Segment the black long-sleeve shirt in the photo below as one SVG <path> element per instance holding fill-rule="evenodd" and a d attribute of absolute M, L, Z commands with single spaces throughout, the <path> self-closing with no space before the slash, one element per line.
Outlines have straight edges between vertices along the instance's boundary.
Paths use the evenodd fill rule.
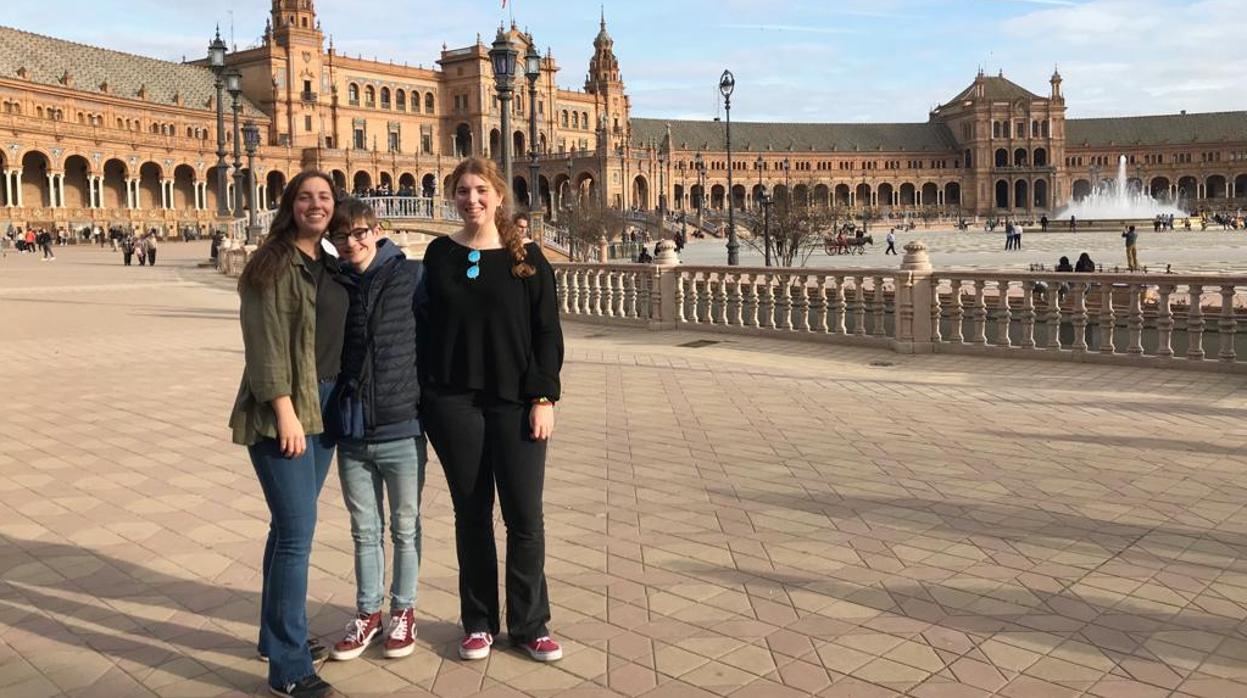
<path fill-rule="evenodd" d="M 478 390 L 509 401 L 525 401 L 542 396 L 557 401 L 561 395 L 559 378 L 564 352 L 553 271 L 536 243 L 526 244 L 527 262 L 536 269 L 536 274 L 523 280 L 511 274 L 513 260 L 508 249 L 481 250 L 480 275 L 474 279 L 467 276 L 470 249 L 445 236 L 429 243 L 424 259 L 427 300 L 427 358 L 424 371 L 430 384 L 456 389 Z"/>

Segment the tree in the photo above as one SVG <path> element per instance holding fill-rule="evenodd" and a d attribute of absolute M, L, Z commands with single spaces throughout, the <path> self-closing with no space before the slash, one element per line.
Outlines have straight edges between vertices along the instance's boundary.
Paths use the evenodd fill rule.
<path fill-rule="evenodd" d="M 769 236 L 771 248 L 771 258 L 774 265 L 784 267 L 805 266 L 809 258 L 815 251 L 823 248 L 826 236 L 833 234 L 838 218 L 836 209 L 820 206 L 808 206 L 801 202 L 791 204 L 781 203 L 771 206 L 769 218 Z M 747 242 L 755 250 L 765 253 L 767 216 L 758 214 L 748 223 L 752 234 Z"/>
<path fill-rule="evenodd" d="M 576 262 L 597 261 L 600 238 L 605 237 L 608 241 L 622 238 L 626 223 L 623 213 L 619 210 L 603 206 L 598 202 L 587 197 L 579 197 L 562 210 L 561 220 L 566 234 L 566 241 L 571 261 Z"/>

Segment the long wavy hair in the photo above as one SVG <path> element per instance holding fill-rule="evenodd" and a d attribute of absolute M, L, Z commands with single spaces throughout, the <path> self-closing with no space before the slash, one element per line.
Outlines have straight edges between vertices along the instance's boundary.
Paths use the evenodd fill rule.
<path fill-rule="evenodd" d="M 248 261 L 239 278 L 238 287 L 240 292 L 246 288 L 261 289 L 271 285 L 288 263 L 295 249 L 295 241 L 298 236 L 298 229 L 294 219 L 294 204 L 303 183 L 312 178 L 320 178 L 328 185 L 331 192 L 338 191 L 329 174 L 315 170 L 306 170 L 293 177 L 283 192 L 278 208 L 267 235 Z"/>
<path fill-rule="evenodd" d="M 452 173 L 450 177 L 450 190 L 456 197 L 459 180 L 466 175 L 476 175 L 486 180 L 501 196 L 501 201 L 495 213 L 495 223 L 503 246 L 510 252 L 513 262 L 512 275 L 517 278 L 525 278 L 533 276 L 536 272 L 535 268 L 527 262 L 527 254 L 524 248 L 524 241 L 518 228 L 514 223 L 511 213 L 512 206 L 510 188 L 505 181 L 496 164 L 491 160 L 478 157 L 469 157 L 461 162 Z"/>

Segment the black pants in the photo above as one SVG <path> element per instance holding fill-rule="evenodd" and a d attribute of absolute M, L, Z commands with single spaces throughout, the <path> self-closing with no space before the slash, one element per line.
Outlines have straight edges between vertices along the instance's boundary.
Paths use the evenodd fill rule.
<path fill-rule="evenodd" d="M 148 265 L 154 266 L 156 262 L 156 250 L 148 250 Z"/>
<path fill-rule="evenodd" d="M 888 246 L 886 250 L 885 249 L 885 254 L 890 254 L 894 255 L 898 254 L 895 248 L 895 242 L 888 242 Z"/>
<path fill-rule="evenodd" d="M 493 506 L 496 487 L 506 530 L 506 617 L 510 641 L 522 644 L 546 635 L 550 612 L 544 566 L 545 549 L 542 505 L 546 443 L 531 440 L 529 421 L 530 405 L 506 401 L 477 392 L 428 387 L 423 394 L 421 417 L 431 442 L 444 468 L 454 508 L 462 622 L 465 632 L 499 632 L 497 557 L 493 528 Z"/>

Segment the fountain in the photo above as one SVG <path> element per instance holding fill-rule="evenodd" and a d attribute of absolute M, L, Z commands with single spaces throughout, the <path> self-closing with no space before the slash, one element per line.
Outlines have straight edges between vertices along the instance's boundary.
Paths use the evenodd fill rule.
<path fill-rule="evenodd" d="M 1055 215 L 1058 220 L 1074 216 L 1079 221 L 1150 221 L 1158 215 L 1171 215 L 1181 219 L 1189 214 L 1174 203 L 1153 198 L 1140 181 L 1137 187 L 1130 187 L 1127 175 L 1127 158 L 1123 155 L 1119 158 L 1116 178 L 1101 180 L 1085 198 L 1072 202 Z"/>

